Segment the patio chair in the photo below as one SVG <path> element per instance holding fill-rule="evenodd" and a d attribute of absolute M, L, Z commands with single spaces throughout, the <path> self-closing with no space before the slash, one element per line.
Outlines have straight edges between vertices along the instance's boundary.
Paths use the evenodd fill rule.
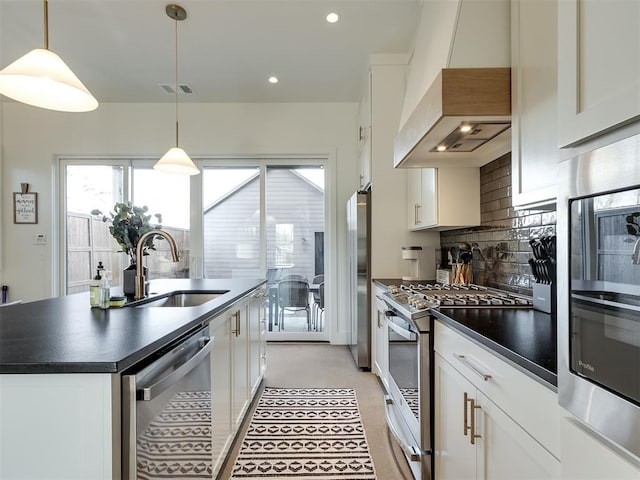
<path fill-rule="evenodd" d="M 303 275 L 297 274 L 290 274 L 285 276 L 284 276 L 281 281 L 293 281 L 291 280 L 301 281 L 306 283 L 308 282 L 307 278 Z"/>
<path fill-rule="evenodd" d="M 307 327 L 309 332 L 311 328 L 311 312 L 309 302 L 309 286 L 306 281 L 294 280 L 282 280 L 278 285 L 278 305 L 280 309 L 280 320 L 279 329 L 284 331 L 284 316 L 285 310 L 298 311 L 305 310 L 307 318 Z"/>
<path fill-rule="evenodd" d="M 311 294 L 313 298 L 313 306 L 314 308 L 312 314 L 312 322 L 315 329 L 316 328 L 317 312 L 317 305 L 320 303 L 319 292 L 317 289 L 311 289 Z M 317 275 L 313 277 L 311 284 L 313 286 L 317 286 L 324 282 L 324 276 L 323 274 Z"/>
<path fill-rule="evenodd" d="M 319 284 L 317 300 L 314 300 L 314 318 L 315 316 L 314 326 L 316 331 L 322 331 L 322 323 L 325 307 L 324 282 Z"/>

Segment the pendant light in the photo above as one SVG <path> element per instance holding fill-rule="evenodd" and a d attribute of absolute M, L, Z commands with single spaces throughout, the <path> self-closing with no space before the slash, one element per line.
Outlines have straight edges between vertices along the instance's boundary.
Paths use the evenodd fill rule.
<path fill-rule="evenodd" d="M 29 105 L 47 109 L 68 112 L 83 112 L 95 110 L 98 106 L 98 102 L 60 57 L 48 48 L 48 1 L 44 0 L 44 48 L 33 50 L 18 59 L 0 71 L 0 94 Z"/>
<path fill-rule="evenodd" d="M 195 175 L 200 173 L 198 169 L 184 150 L 179 147 L 178 93 L 178 21 L 184 20 L 187 15 L 183 7 L 174 4 L 166 5 L 166 14 L 175 21 L 175 115 L 176 119 L 175 124 L 175 147 L 169 149 L 169 151 L 155 164 L 153 168 L 167 173 L 190 175 Z"/>

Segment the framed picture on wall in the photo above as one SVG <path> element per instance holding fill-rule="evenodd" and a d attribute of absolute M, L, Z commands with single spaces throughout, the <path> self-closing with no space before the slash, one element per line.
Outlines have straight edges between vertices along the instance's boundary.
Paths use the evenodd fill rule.
<path fill-rule="evenodd" d="M 37 193 L 33 192 L 13 192 L 14 220 L 14 224 L 38 224 L 38 217 L 37 213 L 38 209 L 37 200 Z"/>

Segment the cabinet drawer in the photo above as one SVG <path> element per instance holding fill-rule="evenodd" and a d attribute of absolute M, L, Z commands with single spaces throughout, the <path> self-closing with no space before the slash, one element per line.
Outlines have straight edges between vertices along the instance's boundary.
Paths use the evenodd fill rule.
<path fill-rule="evenodd" d="M 529 377 L 489 350 L 436 320 L 435 325 L 435 350 L 473 384 L 479 390 L 502 409 L 526 431 L 554 455 L 560 458 L 560 435 L 559 430 L 561 411 L 557 401 L 557 395 L 549 389 Z"/>

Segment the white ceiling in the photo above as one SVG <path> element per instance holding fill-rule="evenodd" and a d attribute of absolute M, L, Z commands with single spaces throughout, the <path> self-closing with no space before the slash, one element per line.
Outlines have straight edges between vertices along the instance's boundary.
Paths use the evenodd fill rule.
<path fill-rule="evenodd" d="M 410 53 L 419 18 L 421 0 L 181 0 L 176 2 L 186 9 L 188 18 L 178 24 L 179 54 L 179 84 L 187 83 L 195 93 L 179 97 L 181 102 L 359 102 L 370 54 Z M 49 0 L 49 48 L 59 54 L 100 102 L 172 102 L 174 96 L 163 91 L 158 84 L 174 84 L 174 22 L 165 14 L 165 7 L 171 0 Z M 44 47 L 43 0 L 0 0 L 0 69 L 32 49 Z M 341 19 L 337 24 L 328 24 L 324 18 L 331 11 L 339 12 Z M 277 75 L 281 81 L 273 86 L 266 81 L 270 75 Z"/>

